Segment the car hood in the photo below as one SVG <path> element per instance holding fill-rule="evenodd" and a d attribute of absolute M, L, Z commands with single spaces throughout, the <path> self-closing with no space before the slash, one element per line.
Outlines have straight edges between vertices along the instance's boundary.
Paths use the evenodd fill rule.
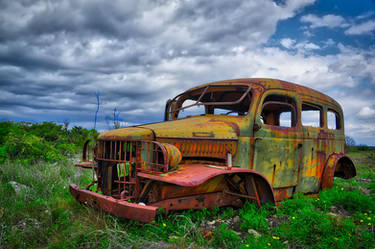
<path fill-rule="evenodd" d="M 104 140 L 115 140 L 119 139 L 139 140 L 157 140 L 157 138 L 194 138 L 217 139 L 238 139 L 239 133 L 239 126 L 234 118 L 224 116 L 220 117 L 212 115 L 206 115 L 204 116 L 196 116 L 182 119 L 163 122 L 123 128 L 104 132 L 100 134 L 98 138 Z"/>

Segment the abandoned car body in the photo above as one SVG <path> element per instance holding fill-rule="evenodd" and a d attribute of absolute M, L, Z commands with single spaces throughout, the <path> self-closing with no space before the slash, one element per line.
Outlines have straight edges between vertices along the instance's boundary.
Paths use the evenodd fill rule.
<path fill-rule="evenodd" d="M 354 164 L 345 154 L 345 142 L 343 112 L 339 104 L 328 96 L 306 87 L 274 79 L 238 79 L 209 83 L 192 88 L 172 99 L 167 101 L 164 122 L 148 124 L 108 131 L 100 134 L 96 142 L 93 161 L 86 160 L 87 142 L 84 149 L 84 161 L 76 166 L 92 168 L 96 176 L 91 184 L 84 189 L 72 184 L 70 188 L 72 194 L 78 201 L 94 206 L 119 217 L 149 222 L 162 210 L 168 212 L 174 210 L 210 208 L 216 206 L 241 206 L 246 199 L 261 205 L 268 201 L 273 203 L 290 197 L 295 193 L 313 194 L 332 186 L 334 176 L 348 179 L 356 175 Z M 95 191 L 90 190 L 95 184 Z"/>

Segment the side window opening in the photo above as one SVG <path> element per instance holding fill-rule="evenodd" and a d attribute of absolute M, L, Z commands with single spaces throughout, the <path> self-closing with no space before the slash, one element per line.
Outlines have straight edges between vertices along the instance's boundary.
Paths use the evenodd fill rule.
<path fill-rule="evenodd" d="M 292 112 L 288 111 L 290 112 L 282 112 L 280 115 L 280 126 L 287 127 L 293 127 L 292 122 Z"/>
<path fill-rule="evenodd" d="M 267 96 L 263 103 L 261 115 L 261 120 L 264 124 L 268 125 L 284 127 L 288 127 L 290 128 L 296 126 L 296 112 L 295 103 L 293 99 L 287 96 L 279 95 L 271 95 Z"/>
<path fill-rule="evenodd" d="M 339 115 L 334 111 L 330 109 L 328 109 L 327 114 L 327 121 L 328 129 L 337 129 L 335 130 L 341 129 L 341 121 Z"/>
<path fill-rule="evenodd" d="M 308 103 L 302 103 L 302 108 L 301 117 L 302 125 L 304 126 L 319 127 L 323 127 L 322 110 L 322 108 L 316 105 Z"/>

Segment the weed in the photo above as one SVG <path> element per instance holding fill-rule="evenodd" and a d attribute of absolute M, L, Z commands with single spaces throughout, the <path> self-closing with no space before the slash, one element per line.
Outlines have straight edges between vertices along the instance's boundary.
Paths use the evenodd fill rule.
<path fill-rule="evenodd" d="M 68 188 L 69 182 L 84 186 L 91 181 L 91 171 L 73 167 L 71 162 L 49 163 L 44 160 L 33 160 L 32 164 L 27 161 L 6 161 L 0 164 L 0 248 L 205 248 L 373 248 L 375 244 L 374 228 L 375 214 L 374 194 L 365 195 L 359 191 L 360 187 L 370 188 L 374 182 L 375 176 L 372 166 L 374 162 L 369 152 L 356 152 L 355 157 L 358 175 L 363 181 L 345 181 L 341 179 L 335 179 L 333 189 L 322 191 L 318 199 L 296 194 L 292 199 L 282 201 L 275 212 L 275 207 L 267 205 L 260 208 L 251 203 L 245 203 L 243 208 L 236 210 L 231 207 L 196 210 L 188 210 L 163 216 L 158 216 L 155 222 L 147 224 L 117 218 L 78 203 L 70 194 Z M 204 236 L 206 232 L 199 227 L 203 220 L 218 219 L 226 220 L 212 232 L 211 236 Z M 237 227 L 230 223 L 237 214 L 240 218 Z M 38 141 L 48 141 L 54 138 L 51 134 Z M 259 236 L 248 233 L 249 229 L 257 230 Z M 14 181 L 20 185 L 18 191 L 10 182 Z M 31 134 L 40 137 L 36 132 L 25 129 Z M 0 136 L 1 144 L 4 144 L 5 138 Z"/>
<path fill-rule="evenodd" d="M 246 202 L 243 208 L 239 212 L 240 217 L 243 221 L 240 226 L 241 230 L 246 231 L 249 229 L 254 229 L 258 231 L 265 231 L 268 229 L 269 225 L 266 217 L 270 215 L 270 211 L 265 207 L 259 208 L 254 204 L 252 203 Z"/>
<path fill-rule="evenodd" d="M 221 248 L 236 248 L 239 243 L 240 243 L 241 239 L 238 234 L 234 233 L 231 229 L 227 229 L 227 224 L 223 223 L 216 230 L 215 229 L 213 234 L 214 236 L 213 245 L 218 247 Z"/>
<path fill-rule="evenodd" d="M 224 208 L 224 209 L 221 215 L 220 214 L 220 218 L 225 220 L 226 219 L 232 218 L 235 214 L 234 209 L 231 207 L 228 207 Z"/>

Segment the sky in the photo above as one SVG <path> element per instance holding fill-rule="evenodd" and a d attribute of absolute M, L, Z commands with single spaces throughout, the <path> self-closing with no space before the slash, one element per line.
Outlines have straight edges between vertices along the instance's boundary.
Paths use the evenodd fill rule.
<path fill-rule="evenodd" d="M 96 93 L 100 96 L 97 129 L 104 130 L 112 128 L 114 108 L 118 111 L 121 126 L 126 126 L 163 120 L 165 101 L 193 86 L 219 80 L 256 77 L 281 79 L 310 87 L 331 96 L 342 105 L 345 117 L 345 134 L 354 138 L 357 144 L 375 145 L 375 0 L 352 1 L 348 0 L 254 0 L 250 1 L 156 0 L 99 1 L 94 0 L 32 1 L 12 1 L 0 0 L 0 118 L 6 120 L 37 122 L 52 121 L 59 123 L 69 122 L 69 127 L 78 126 L 93 128 L 97 104 Z"/>

